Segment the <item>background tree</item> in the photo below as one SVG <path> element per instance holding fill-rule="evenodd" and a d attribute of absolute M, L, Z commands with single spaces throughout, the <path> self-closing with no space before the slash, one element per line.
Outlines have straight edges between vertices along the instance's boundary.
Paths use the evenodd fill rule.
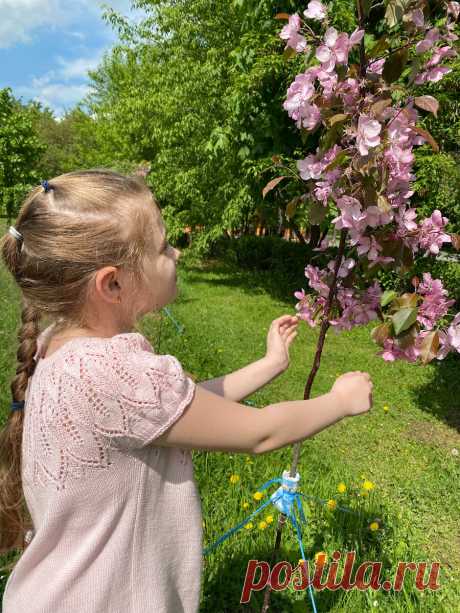
<path fill-rule="evenodd" d="M 15 204 L 30 186 L 38 181 L 38 162 L 46 146 L 42 144 L 34 127 L 33 114 L 31 108 L 23 105 L 14 97 L 10 88 L 0 90 L 0 175 L 1 215 L 10 219 L 14 214 Z"/>

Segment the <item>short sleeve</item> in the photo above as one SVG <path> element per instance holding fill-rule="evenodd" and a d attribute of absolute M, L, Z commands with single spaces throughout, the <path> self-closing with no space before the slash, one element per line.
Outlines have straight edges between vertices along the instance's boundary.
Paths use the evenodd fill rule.
<path fill-rule="evenodd" d="M 121 334 L 112 342 L 106 355 L 106 369 L 93 369 L 87 372 L 88 382 L 94 392 L 94 399 L 92 405 L 94 424 L 97 433 L 112 446 L 138 448 L 153 442 L 179 419 L 192 400 L 195 392 L 195 384 L 185 373 L 179 361 L 173 355 L 158 355 L 149 350 L 149 343 L 145 340 L 141 346 L 137 345 L 135 335 L 128 335 L 128 342 L 124 343 L 125 338 Z"/>

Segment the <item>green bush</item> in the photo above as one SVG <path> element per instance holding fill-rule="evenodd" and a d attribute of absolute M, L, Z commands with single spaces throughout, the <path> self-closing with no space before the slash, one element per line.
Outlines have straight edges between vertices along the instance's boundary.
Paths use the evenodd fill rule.
<path fill-rule="evenodd" d="M 299 276 L 303 277 L 305 266 L 309 263 L 321 267 L 325 265 L 328 260 L 323 253 L 316 252 L 307 246 L 296 242 L 286 240 L 277 236 L 264 236 L 244 235 L 238 238 L 231 239 L 227 237 L 219 239 L 213 246 L 211 255 L 215 257 L 224 257 L 243 268 Z"/>
<path fill-rule="evenodd" d="M 452 154 L 440 153 L 435 155 L 417 153 L 416 175 L 414 204 L 417 208 L 418 218 L 422 219 L 430 216 L 435 209 L 440 210 L 449 220 L 448 231 L 460 233 L 460 162 Z"/>

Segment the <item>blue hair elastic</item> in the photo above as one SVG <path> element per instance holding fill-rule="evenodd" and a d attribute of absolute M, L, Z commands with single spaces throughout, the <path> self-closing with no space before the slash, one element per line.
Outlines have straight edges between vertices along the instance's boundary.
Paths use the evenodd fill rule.
<path fill-rule="evenodd" d="M 42 181 L 41 184 L 44 189 L 45 193 L 47 193 L 53 189 L 50 185 L 48 181 L 46 180 L 44 181 Z"/>
<path fill-rule="evenodd" d="M 19 410 L 23 410 L 25 405 L 25 401 L 20 401 L 16 402 L 12 402 L 11 405 L 11 411 Z"/>

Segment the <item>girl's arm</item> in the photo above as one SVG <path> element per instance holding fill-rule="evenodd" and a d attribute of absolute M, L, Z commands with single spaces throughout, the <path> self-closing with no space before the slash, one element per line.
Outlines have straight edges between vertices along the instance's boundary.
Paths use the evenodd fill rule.
<path fill-rule="evenodd" d="M 259 409 L 230 401 L 197 386 L 192 402 L 177 421 L 165 432 L 155 439 L 155 445 L 184 448 L 262 454 L 302 440 L 320 431 L 348 415 L 367 412 L 372 404 L 372 384 L 367 373 L 354 372 L 343 375 L 335 383 L 330 392 L 314 399 L 281 402 Z"/>
<path fill-rule="evenodd" d="M 202 388 L 214 393 L 229 400 L 240 401 L 253 393 L 271 381 L 285 370 L 280 364 L 267 357 L 264 357 L 234 372 L 212 379 L 201 382 L 198 385 Z"/>
<path fill-rule="evenodd" d="M 229 400 L 240 401 L 261 388 L 287 369 L 289 365 L 289 348 L 297 334 L 298 318 L 290 315 L 283 315 L 272 322 L 267 335 L 267 349 L 265 357 L 232 373 L 217 378 L 202 382 L 198 384 L 203 388 Z"/>

